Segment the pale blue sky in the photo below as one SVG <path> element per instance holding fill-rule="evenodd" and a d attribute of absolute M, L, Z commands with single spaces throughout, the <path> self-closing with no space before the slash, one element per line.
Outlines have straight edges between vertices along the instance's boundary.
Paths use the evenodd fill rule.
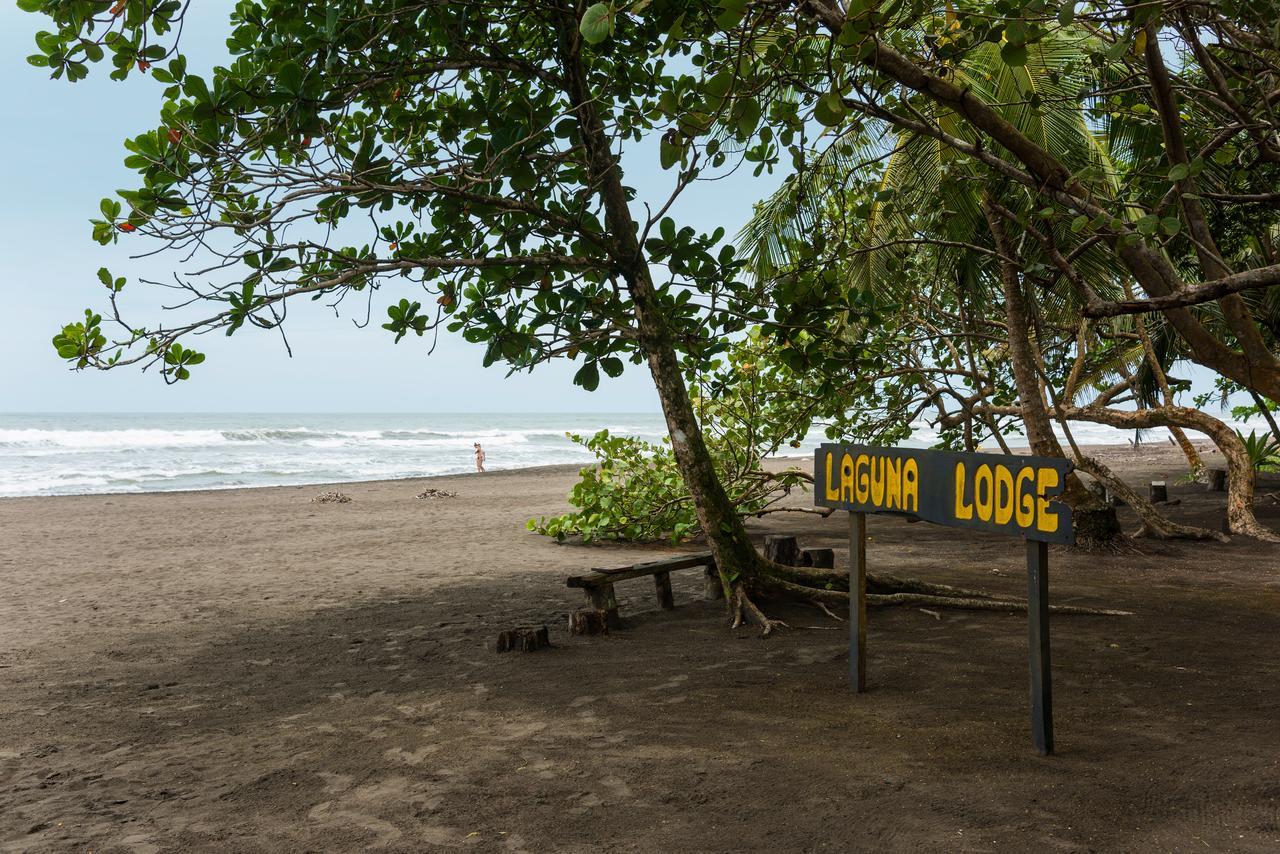
<path fill-rule="evenodd" d="M 62 324 L 78 319 L 85 307 L 105 307 L 104 293 L 94 274 L 101 265 L 128 277 L 168 278 L 177 258 L 129 259 L 142 240 L 102 248 L 90 239 L 89 219 L 97 215 L 98 200 L 136 182 L 123 165 L 123 139 L 156 124 L 162 86 L 137 74 L 124 83 L 110 81 L 101 67 L 77 84 L 49 80 L 46 71 L 26 64 L 43 19 L 0 4 L 0 70 L 6 83 L 2 102 L 8 126 L 0 139 L 0 297 L 6 320 L 0 340 L 0 412 L 47 411 L 310 411 L 315 412 L 658 411 L 658 401 L 645 368 L 631 366 L 619 380 L 604 379 L 594 394 L 571 385 L 576 364 L 561 361 L 508 379 L 503 369 L 481 367 L 482 347 L 445 335 L 431 357 L 422 339 L 407 338 L 397 346 L 383 329 L 355 329 L 350 317 L 337 318 L 317 305 L 298 306 L 290 314 L 288 332 L 295 356 L 290 360 L 275 333 L 245 329 L 229 340 L 217 334 L 201 338 L 197 346 L 210 355 L 191 381 L 168 387 L 156 376 L 131 369 L 83 373 L 69 371 L 48 342 Z M 752 203 L 776 187 L 779 175 L 755 179 L 745 170 L 732 178 L 699 186 L 686 193 L 672 213 L 681 224 L 709 231 L 720 225 L 733 235 L 750 214 Z M 193 70 L 202 72 L 224 59 L 228 0 L 192 4 L 183 42 Z M 659 169 L 655 152 L 644 150 L 627 158 L 628 178 L 649 201 L 661 203 L 672 187 L 672 175 Z M 1180 366 L 1202 391 L 1211 385 L 1206 371 Z M 138 302 L 160 298 L 133 284 L 126 294 Z M 384 304 L 402 296 L 391 287 L 383 292 Z M 152 322 L 158 312 L 142 312 Z"/>
<path fill-rule="evenodd" d="M 135 183 L 123 165 L 123 139 L 156 124 L 162 85 L 136 74 L 123 83 L 108 80 L 103 66 L 75 85 L 49 79 L 45 70 L 29 66 L 24 58 L 35 51 L 32 37 L 44 21 L 7 3 L 0 7 L 0 70 L 6 83 L 3 100 L 7 129 L 0 137 L 0 295 L 7 316 L 0 342 L 0 412 L 47 411 L 657 411 L 658 402 L 646 369 L 631 366 L 619 380 L 604 378 L 596 393 L 587 393 L 570 383 L 576 365 L 562 361 L 507 379 L 503 369 L 481 367 L 482 347 L 446 336 L 430 358 L 423 339 L 407 338 L 398 345 L 380 328 L 356 329 L 349 317 L 337 318 L 315 305 L 294 307 L 287 329 L 295 358 L 289 359 L 276 334 L 246 329 L 229 339 L 211 334 L 196 345 L 210 356 L 189 382 L 167 387 L 157 376 L 129 369 L 84 373 L 69 372 L 48 342 L 62 324 L 76 320 L 86 307 L 104 308 L 104 293 L 94 274 L 101 265 L 134 281 L 141 271 L 153 278 L 167 278 L 177 258 L 129 260 L 142 241 L 102 248 L 91 240 L 88 220 L 97 215 L 98 200 Z M 674 212 L 681 223 L 708 230 L 722 224 L 732 235 L 749 215 L 752 202 L 777 184 L 774 180 L 732 180 L 699 186 Z M 193 3 L 183 42 L 193 70 L 202 71 L 224 59 L 228 1 Z M 664 199 L 673 181 L 646 154 L 642 162 L 629 162 L 629 181 Z M 141 289 L 132 284 L 126 295 L 141 301 Z"/>

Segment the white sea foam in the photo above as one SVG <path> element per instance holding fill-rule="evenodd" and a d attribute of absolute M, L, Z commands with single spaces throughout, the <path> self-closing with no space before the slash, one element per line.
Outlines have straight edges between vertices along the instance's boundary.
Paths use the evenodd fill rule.
<path fill-rule="evenodd" d="M 14 496 L 229 488 L 243 486 L 293 485 L 462 473 L 473 470 L 472 442 L 484 444 L 490 470 L 590 461 L 589 452 L 567 439 L 565 433 L 590 435 L 601 429 L 659 442 L 666 434 L 664 420 L 658 414 L 616 415 L 440 415 L 0 415 L 0 496 Z M 1132 440 L 1134 433 L 1093 424 L 1073 424 L 1073 435 L 1081 444 L 1122 443 Z M 937 442 L 937 434 L 923 421 L 904 444 L 925 448 Z M 786 455 L 806 455 L 825 438 L 819 429 L 799 448 L 784 448 Z M 1145 441 L 1167 442 L 1164 431 L 1151 431 Z M 1018 436 L 1006 438 L 1011 446 L 1026 445 Z M 1267 429 L 1260 419 L 1243 429 Z"/>

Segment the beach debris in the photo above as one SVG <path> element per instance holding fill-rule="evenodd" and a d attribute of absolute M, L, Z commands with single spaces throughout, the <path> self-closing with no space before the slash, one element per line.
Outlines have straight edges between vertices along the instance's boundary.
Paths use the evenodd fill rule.
<path fill-rule="evenodd" d="M 514 628 L 500 633 L 497 640 L 496 649 L 499 653 L 511 651 L 533 652 L 550 646 L 548 629 L 545 624 L 540 626 L 526 626 Z"/>
<path fill-rule="evenodd" d="M 323 504 L 340 503 L 348 503 L 352 501 L 351 497 L 339 491 L 327 491 L 319 494 L 312 499 L 312 503 Z"/>
<path fill-rule="evenodd" d="M 453 498 L 457 496 L 456 492 L 435 488 L 429 488 L 419 493 L 415 496 L 419 499 Z"/>
<path fill-rule="evenodd" d="M 569 615 L 569 630 L 571 635 L 577 636 L 609 634 L 610 611 L 592 608 L 572 611 Z"/>

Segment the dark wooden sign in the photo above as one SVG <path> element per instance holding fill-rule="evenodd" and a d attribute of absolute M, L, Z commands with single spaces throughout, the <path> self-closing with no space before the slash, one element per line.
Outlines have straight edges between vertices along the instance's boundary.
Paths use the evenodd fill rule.
<path fill-rule="evenodd" d="M 1074 467 L 1066 459 L 836 444 L 822 444 L 815 454 L 815 503 L 820 506 L 867 513 L 893 513 L 914 516 L 936 524 L 989 531 L 1022 538 L 1062 544 L 1074 542 L 1070 507 L 1052 499 L 1063 491 L 1067 475 Z"/>
<path fill-rule="evenodd" d="M 856 693 L 866 691 L 866 514 L 891 514 L 914 517 L 942 525 L 1000 533 L 1025 540 L 1027 557 L 1029 666 L 1033 744 L 1041 755 L 1053 753 L 1052 695 L 1048 613 L 1048 543 L 1072 544 L 1074 537 L 1070 508 L 1053 498 L 1062 493 L 1073 464 L 1063 459 L 824 443 L 815 454 L 815 505 L 850 511 L 850 686 Z"/>

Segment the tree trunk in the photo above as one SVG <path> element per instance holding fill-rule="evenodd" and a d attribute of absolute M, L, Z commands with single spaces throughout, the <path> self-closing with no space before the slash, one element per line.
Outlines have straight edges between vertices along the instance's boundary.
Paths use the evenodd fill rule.
<path fill-rule="evenodd" d="M 1134 321 L 1144 352 L 1145 358 L 1161 391 L 1164 402 L 1168 406 L 1176 405 L 1176 401 L 1163 366 L 1157 356 L 1144 319 L 1141 315 L 1134 315 Z M 1171 426 L 1167 428 L 1187 459 L 1193 478 L 1199 480 L 1203 478 L 1204 464 L 1193 444 L 1182 429 L 1176 426 Z M 1132 300 L 1133 294 L 1131 285 L 1126 281 L 1125 286 L 1126 295 Z"/>
<path fill-rule="evenodd" d="M 645 356 L 659 395 L 676 462 L 715 560 L 728 601 L 740 620 L 744 613 L 759 622 L 767 634 L 772 624 L 747 599 L 746 589 L 766 564 L 750 541 L 742 520 L 718 477 L 685 383 L 679 358 L 637 235 L 637 225 L 631 213 L 621 171 L 590 92 L 580 52 L 581 43 L 574 11 L 566 8 L 561 20 L 561 61 L 592 174 L 590 184 L 595 187 L 603 205 L 607 232 L 613 237 L 615 255 L 633 303 L 637 342 Z"/>
<path fill-rule="evenodd" d="M 1218 532 L 1198 527 L 1180 525 L 1169 520 L 1159 513 L 1151 502 L 1147 501 L 1101 462 L 1081 454 L 1078 463 L 1080 467 L 1094 476 L 1128 505 L 1140 519 L 1142 526 L 1134 536 L 1152 536 L 1160 539 L 1227 540 L 1225 536 Z"/>
<path fill-rule="evenodd" d="M 1054 432 L 1036 369 L 1036 358 L 1030 336 L 1031 326 L 1018 269 L 1013 262 L 1016 252 L 1005 230 L 1003 220 L 991 198 L 984 196 L 983 209 L 991 231 L 996 250 L 1001 256 L 999 263 L 1004 300 L 1010 362 L 1029 445 L 1035 455 L 1062 458 L 1066 456 Z M 1113 542 L 1121 533 L 1115 509 L 1100 503 L 1075 474 L 1068 474 L 1062 498 L 1072 509 L 1077 544 L 1086 548 Z"/>
<path fill-rule="evenodd" d="M 611 253 L 632 298 L 637 342 L 645 356 L 658 392 L 672 444 L 674 457 L 713 555 L 735 628 L 748 620 L 760 626 L 764 636 L 785 623 L 768 618 L 749 597 L 754 590 L 774 590 L 817 602 L 827 595 L 847 598 L 847 573 L 824 567 L 785 567 L 764 559 L 751 542 L 737 509 L 720 482 L 687 389 L 674 339 L 663 312 L 628 204 L 627 190 L 590 91 L 581 56 L 576 11 L 566 6 L 560 14 L 561 64 L 591 172 L 590 182 L 603 205 L 607 233 L 613 237 Z M 920 584 L 868 576 L 868 582 L 895 592 Z M 966 601 L 955 588 L 933 585 L 940 593 L 938 604 L 949 604 L 944 600 Z"/>
<path fill-rule="evenodd" d="M 1176 406 L 1166 406 L 1134 411 L 1125 411 L 1094 407 L 1077 407 L 1067 409 L 1063 414 L 1066 418 L 1100 423 L 1122 428 L 1143 429 L 1154 427 L 1178 426 L 1204 433 L 1212 439 L 1226 458 L 1228 467 L 1227 522 L 1230 533 L 1246 535 L 1270 542 L 1280 542 L 1280 538 L 1258 522 L 1253 512 L 1254 474 L 1252 463 L 1243 442 L 1231 427 L 1219 420 L 1196 409 Z"/>

